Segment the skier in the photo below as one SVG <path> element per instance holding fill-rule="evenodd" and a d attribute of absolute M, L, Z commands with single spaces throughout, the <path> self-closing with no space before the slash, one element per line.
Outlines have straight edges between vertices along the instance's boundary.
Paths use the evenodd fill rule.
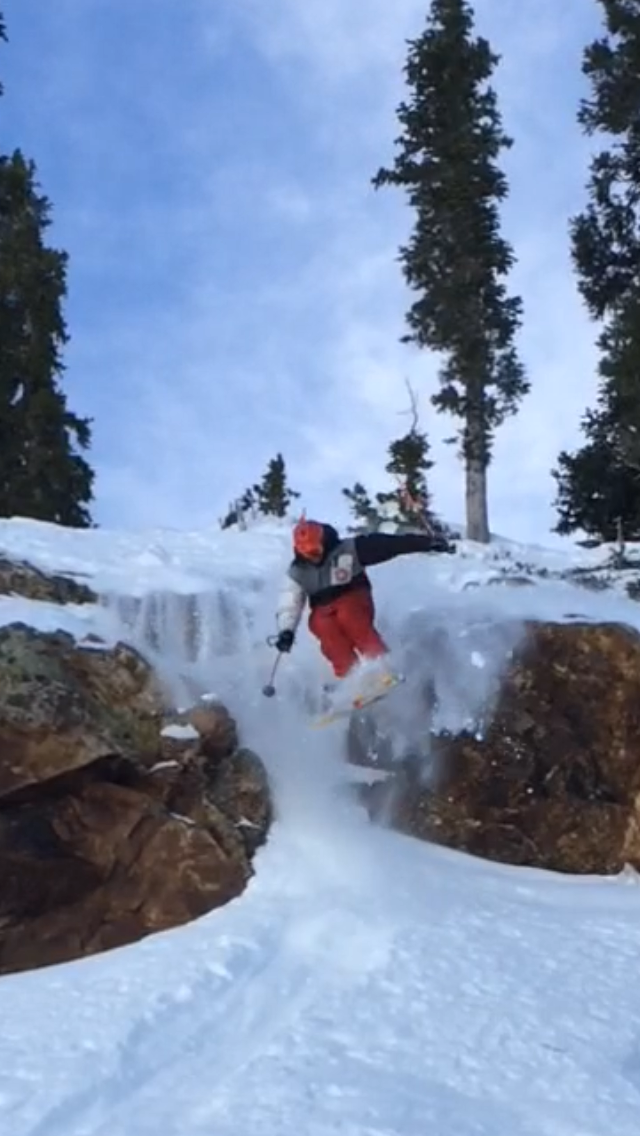
<path fill-rule="evenodd" d="M 310 608 L 309 629 L 318 640 L 322 653 L 332 666 L 336 678 L 344 678 L 358 662 L 360 657 L 375 659 L 388 653 L 388 648 L 375 626 L 375 610 L 371 585 L 366 569 L 405 554 L 420 552 L 454 552 L 454 548 L 444 537 L 432 534 L 387 534 L 377 533 L 341 538 L 334 526 L 303 518 L 295 526 L 293 534 L 294 558 L 288 570 L 286 583 L 281 592 L 277 612 L 278 632 L 274 644 L 279 652 L 289 652 L 293 646 L 296 632 L 307 600 Z"/>

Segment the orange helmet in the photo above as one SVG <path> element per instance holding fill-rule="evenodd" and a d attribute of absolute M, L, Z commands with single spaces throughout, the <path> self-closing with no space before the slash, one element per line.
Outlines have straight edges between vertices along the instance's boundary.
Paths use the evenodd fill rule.
<path fill-rule="evenodd" d="M 325 537 L 324 526 L 318 522 L 302 518 L 296 524 L 293 531 L 293 543 L 294 551 L 303 558 L 311 560 L 320 560 L 324 554 Z"/>

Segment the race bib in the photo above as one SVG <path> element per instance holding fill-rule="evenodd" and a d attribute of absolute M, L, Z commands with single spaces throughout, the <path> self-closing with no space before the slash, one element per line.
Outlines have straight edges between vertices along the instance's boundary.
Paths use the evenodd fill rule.
<path fill-rule="evenodd" d="M 347 584 L 353 579 L 354 571 L 354 558 L 352 554 L 346 553 L 339 556 L 336 563 L 331 567 L 331 586 L 342 586 Z"/>

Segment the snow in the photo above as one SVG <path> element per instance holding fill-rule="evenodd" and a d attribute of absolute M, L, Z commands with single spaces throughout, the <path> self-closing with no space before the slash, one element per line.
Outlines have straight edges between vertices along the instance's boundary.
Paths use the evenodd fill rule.
<path fill-rule="evenodd" d="M 307 699 L 327 674 L 306 631 L 278 673 L 275 699 L 260 695 L 273 654 L 263 641 L 273 629 L 273 599 L 288 556 L 287 524 L 251 528 L 248 532 L 71 532 L 24 520 L 0 523 L 0 551 L 49 571 L 72 573 L 101 594 L 97 605 L 64 607 L 11 597 L 0 598 L 0 624 L 18 619 L 46 630 L 63 628 L 80 640 L 92 633 L 110 642 L 124 635 L 153 656 L 179 704 L 197 688 L 225 698 L 239 717 L 244 739 L 263 755 L 276 789 L 280 818 L 256 860 L 256 876 L 239 899 L 190 925 L 93 958 L 0 979 L 0 1134 L 9 1136 L 346 1136 L 637 1136 L 640 1104 L 640 994 L 635 976 L 640 943 L 640 889 L 633 871 L 614 878 L 571 877 L 487 863 L 373 827 L 337 792 L 348 774 L 339 754 L 345 725 L 309 731 Z M 527 619 L 615 619 L 640 627 L 640 610 L 616 584 L 607 592 L 590 592 L 567 580 L 540 576 L 529 587 L 488 584 L 515 563 L 554 573 L 601 565 L 608 552 L 525 548 L 498 539 L 485 549 L 462 542 L 457 556 L 406 558 L 373 570 L 380 623 L 401 659 L 419 655 L 422 638 L 435 623 L 444 633 L 444 654 L 433 662 L 447 721 L 453 729 L 499 685 L 500 672 Z M 396 696 L 410 734 L 409 682 L 381 704 L 390 715 Z"/>
<path fill-rule="evenodd" d="M 198 732 L 194 727 L 187 725 L 172 724 L 164 727 L 161 731 L 161 736 L 171 738 L 175 740 L 197 740 L 199 736 Z M 157 769 L 163 763 L 158 763 L 153 767 Z"/>

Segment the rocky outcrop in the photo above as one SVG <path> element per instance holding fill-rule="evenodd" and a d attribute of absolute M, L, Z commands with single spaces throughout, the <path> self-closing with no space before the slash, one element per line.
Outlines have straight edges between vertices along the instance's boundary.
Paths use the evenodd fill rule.
<path fill-rule="evenodd" d="M 153 755 L 157 748 L 163 710 L 162 693 L 150 667 L 138 652 L 122 644 L 109 651 L 77 648 L 74 638 L 65 632 L 44 635 L 21 623 L 0 628 L 0 799 L 26 785 L 41 782 L 110 754 Z"/>
<path fill-rule="evenodd" d="M 181 715 L 169 715 L 162 691 L 150 666 L 138 652 L 120 643 L 115 649 L 82 649 L 65 633 L 42 634 L 19 623 L 0 629 L 0 973 L 58 962 L 130 942 L 150 933 L 185 922 L 239 895 L 252 875 L 252 856 L 268 835 L 272 809 L 266 774 L 258 757 L 240 746 L 236 724 L 222 705 L 204 702 Z"/>
<path fill-rule="evenodd" d="M 77 580 L 73 576 L 60 574 L 47 574 L 25 561 L 13 561 L 0 555 L 0 594 L 21 596 L 28 599 L 51 602 L 57 604 L 93 604 L 98 602 L 98 597 L 87 585 Z"/>
<path fill-rule="evenodd" d="M 413 835 L 499 861 L 576 873 L 618 873 L 627 863 L 640 869 L 640 635 L 622 625 L 566 624 L 529 624 L 524 641 L 508 662 L 495 709 L 481 736 L 468 735 L 433 737 L 431 769 L 437 772 L 425 783 L 423 762 L 406 761 L 396 774 L 362 791 L 371 815 Z M 425 705 L 425 731 L 429 724 Z"/>

